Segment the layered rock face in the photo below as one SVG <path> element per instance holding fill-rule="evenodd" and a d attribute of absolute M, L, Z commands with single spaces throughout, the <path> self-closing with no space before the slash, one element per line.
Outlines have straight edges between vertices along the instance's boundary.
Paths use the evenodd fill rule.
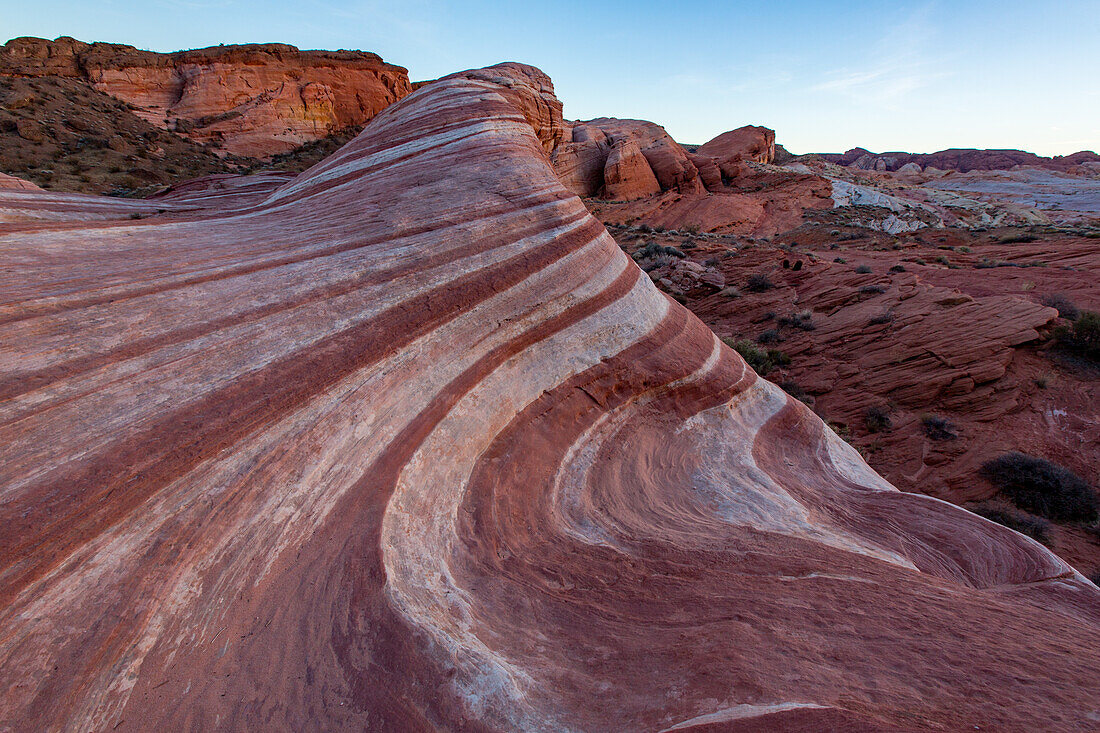
<path fill-rule="evenodd" d="M 0 229 L 1 281 L 0 523 L 0 726 L 17 729 L 526 730 L 1079 730 L 1092 726 L 1100 693 L 1100 591 L 1063 562 L 1022 536 L 937 500 L 895 491 L 804 406 L 757 376 L 690 313 L 659 292 L 556 176 L 547 153 L 567 144 L 549 79 L 530 67 L 508 65 L 436 81 L 379 114 L 356 140 L 298 178 L 209 179 L 145 203 L 0 190 L 0 209 L 37 220 Z"/>
<path fill-rule="evenodd" d="M 667 228 L 687 227 L 713 232 L 768 235 L 800 225 L 804 210 L 831 206 L 829 182 L 821 176 L 785 171 L 766 164 L 775 159 L 774 131 L 752 125 L 722 134 L 692 153 L 676 142 L 661 126 L 648 121 L 601 118 L 585 122 L 567 123 L 563 141 L 552 153 L 552 164 L 564 186 L 584 198 L 599 197 L 589 204 L 604 221 L 643 221 Z"/>
<path fill-rule="evenodd" d="M 344 128 L 362 125 L 389 105 L 411 92 L 406 69 L 383 62 L 377 55 L 358 51 L 302 51 L 285 44 L 230 45 L 166 54 L 153 53 L 118 44 L 99 43 L 87 44 L 65 37 L 52 42 L 32 37 L 11 40 L 0 52 L 0 74 L 27 76 L 66 76 L 84 79 L 97 89 L 132 105 L 136 114 L 154 125 L 175 131 L 199 142 L 212 143 L 230 153 L 261 157 L 284 152 Z"/>

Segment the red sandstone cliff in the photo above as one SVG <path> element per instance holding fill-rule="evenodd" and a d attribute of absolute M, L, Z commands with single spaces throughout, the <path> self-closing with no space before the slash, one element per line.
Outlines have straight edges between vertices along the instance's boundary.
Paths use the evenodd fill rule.
<path fill-rule="evenodd" d="M 0 74 L 20 76 L 57 76 L 78 78 L 132 106 L 134 113 L 155 125 L 236 154 L 260 157 L 283 152 L 341 129 L 363 125 L 383 109 L 412 91 L 406 69 L 386 63 L 375 54 L 357 51 L 302 51 L 286 44 L 257 44 L 222 46 L 163 54 L 110 43 L 85 43 L 69 38 L 56 39 L 16 38 L 0 49 Z"/>

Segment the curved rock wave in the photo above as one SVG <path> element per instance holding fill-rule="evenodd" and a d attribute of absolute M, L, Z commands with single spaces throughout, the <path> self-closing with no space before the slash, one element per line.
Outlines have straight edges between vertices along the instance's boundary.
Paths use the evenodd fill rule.
<path fill-rule="evenodd" d="M 0 728 L 23 729 L 713 730 L 794 730 L 1081 729 L 1097 719 L 1100 591 L 1039 544 L 941 501 L 895 491 L 805 407 L 756 375 L 691 314 L 659 292 L 554 175 L 548 156 L 562 138 L 561 106 L 547 77 L 533 68 L 507 64 L 432 82 L 379 114 L 356 140 L 303 175 L 235 184 L 219 179 L 169 192 L 147 220 L 123 220 L 92 198 L 0 191 L 0 211 L 24 211 L 1 231 L 0 365 Z M 64 222 L 27 213 L 61 208 Z"/>

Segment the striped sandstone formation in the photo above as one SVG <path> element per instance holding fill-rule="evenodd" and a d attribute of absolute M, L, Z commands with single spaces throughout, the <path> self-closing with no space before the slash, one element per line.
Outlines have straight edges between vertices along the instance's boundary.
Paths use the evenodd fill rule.
<path fill-rule="evenodd" d="M 211 178 L 142 202 L 0 190 L 0 527 L 0 730 L 760 730 L 1081 730 L 1096 726 L 1100 696 L 1100 590 L 1032 540 L 933 498 L 897 492 L 801 404 L 755 374 L 688 311 L 660 293 L 555 175 L 548 158 L 565 137 L 550 79 L 531 67 L 509 64 L 440 79 L 380 113 L 352 143 L 299 177 Z"/>

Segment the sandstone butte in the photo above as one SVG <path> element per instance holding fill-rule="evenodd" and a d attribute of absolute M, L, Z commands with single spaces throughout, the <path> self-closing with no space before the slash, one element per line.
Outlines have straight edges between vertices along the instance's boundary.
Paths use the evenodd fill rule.
<path fill-rule="evenodd" d="M 945 502 L 893 489 L 807 408 L 758 376 L 691 313 L 658 291 L 555 174 L 549 158 L 568 141 L 549 78 L 531 67 L 509 64 L 439 79 L 378 114 L 355 140 L 304 174 L 200 180 L 145 201 L 0 190 L 0 359 L 4 365 L 0 411 L 0 729 L 143 731 L 161 729 L 307 730 L 848 731 L 1086 731 L 1100 725 L 1100 590 L 1038 543 Z"/>
<path fill-rule="evenodd" d="M 412 91 L 406 69 L 383 62 L 376 54 L 358 51 L 301 51 L 287 44 L 231 45 L 161 54 L 112 43 L 85 43 L 65 36 L 54 41 L 27 37 L 14 39 L 0 49 L 0 75 L 75 77 L 131 105 L 135 114 L 153 124 L 202 143 L 210 143 L 229 153 L 259 157 L 285 152 L 339 130 L 362 125 L 386 107 Z"/>

